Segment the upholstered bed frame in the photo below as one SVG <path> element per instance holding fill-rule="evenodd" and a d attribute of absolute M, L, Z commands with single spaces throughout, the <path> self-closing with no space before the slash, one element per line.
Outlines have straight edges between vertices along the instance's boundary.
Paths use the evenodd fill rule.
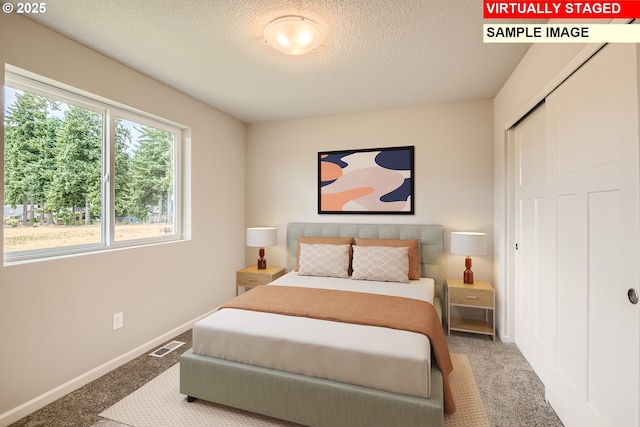
<path fill-rule="evenodd" d="M 189 349 L 180 358 L 180 392 L 188 396 L 191 401 L 197 398 L 309 426 L 360 426 L 364 427 L 397 425 L 408 426 L 443 426 L 444 420 L 443 386 L 442 375 L 434 360 L 431 371 L 431 398 L 425 399 L 264 368 L 195 354 Z M 436 283 L 436 296 L 433 303 L 441 314 L 441 297 L 444 278 L 443 255 L 443 228 L 438 225 L 353 224 L 306 223 L 290 223 L 287 230 L 288 270 L 295 267 L 298 236 L 324 236 L 401 239 L 418 239 L 422 277 L 432 277 Z"/>

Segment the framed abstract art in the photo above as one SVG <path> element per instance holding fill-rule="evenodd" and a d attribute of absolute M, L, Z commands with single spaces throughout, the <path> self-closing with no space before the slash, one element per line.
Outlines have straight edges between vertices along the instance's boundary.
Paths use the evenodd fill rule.
<path fill-rule="evenodd" d="M 396 147 L 318 152 L 318 214 L 414 214 L 414 146 Z"/>

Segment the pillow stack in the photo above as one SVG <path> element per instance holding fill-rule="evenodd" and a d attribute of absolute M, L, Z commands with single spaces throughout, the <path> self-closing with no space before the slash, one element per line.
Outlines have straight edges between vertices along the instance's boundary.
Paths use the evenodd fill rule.
<path fill-rule="evenodd" d="M 299 236 L 296 269 L 300 275 L 347 278 L 351 275 L 351 279 L 408 283 L 411 280 L 420 280 L 420 260 L 418 248 L 419 239 L 374 239 L 356 238 L 354 246 L 352 238 L 318 236 L 318 237 Z"/>

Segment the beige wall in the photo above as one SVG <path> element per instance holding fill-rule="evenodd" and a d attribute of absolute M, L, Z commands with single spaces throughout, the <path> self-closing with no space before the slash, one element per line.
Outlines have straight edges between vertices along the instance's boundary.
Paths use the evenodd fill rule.
<path fill-rule="evenodd" d="M 448 249 L 449 232 L 462 230 L 483 231 L 489 234 L 489 250 L 492 254 L 493 216 L 493 150 L 492 101 L 480 101 L 374 112 L 255 124 L 249 125 L 247 140 L 247 169 L 246 218 L 248 226 L 270 225 L 279 227 L 278 247 L 266 249 L 268 262 L 273 265 L 286 265 L 286 224 L 290 222 L 335 222 L 441 224 L 446 228 L 445 241 Z M 317 151 L 415 145 L 415 215 L 317 215 Z M 474 258 L 474 272 L 477 279 L 491 280 L 493 273 L 492 256 Z M 460 277 L 464 269 L 463 258 L 458 256 L 447 256 L 447 273 L 449 277 Z M 246 262 L 250 264 L 256 262 L 256 250 L 248 248 Z"/>
<path fill-rule="evenodd" d="M 244 194 L 245 125 L 240 122 L 15 14 L 0 14 L 0 64 L 7 63 L 176 122 L 191 129 L 190 144 L 185 151 L 191 162 L 185 169 L 188 201 L 185 221 L 192 240 L 174 243 L 0 267 L 0 335 L 3 344 L 0 350 L 0 426 L 11 422 L 136 355 L 161 343 L 189 327 L 192 321 L 234 295 L 234 271 L 244 265 Z M 112 331 L 112 314 L 124 312 L 124 328 Z"/>

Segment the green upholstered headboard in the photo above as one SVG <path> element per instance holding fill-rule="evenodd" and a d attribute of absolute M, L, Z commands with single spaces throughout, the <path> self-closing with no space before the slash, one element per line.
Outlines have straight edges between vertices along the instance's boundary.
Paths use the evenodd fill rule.
<path fill-rule="evenodd" d="M 443 293 L 444 273 L 444 259 L 443 255 L 444 245 L 444 228 L 440 225 L 426 225 L 370 224 L 317 223 L 316 223 L 289 223 L 287 229 L 287 247 L 288 251 L 287 266 L 288 271 L 295 269 L 297 248 L 297 236 L 318 236 L 366 238 L 403 239 L 419 239 L 419 247 L 421 270 L 421 276 L 433 278 L 436 284 L 436 296 L 441 297 Z"/>

